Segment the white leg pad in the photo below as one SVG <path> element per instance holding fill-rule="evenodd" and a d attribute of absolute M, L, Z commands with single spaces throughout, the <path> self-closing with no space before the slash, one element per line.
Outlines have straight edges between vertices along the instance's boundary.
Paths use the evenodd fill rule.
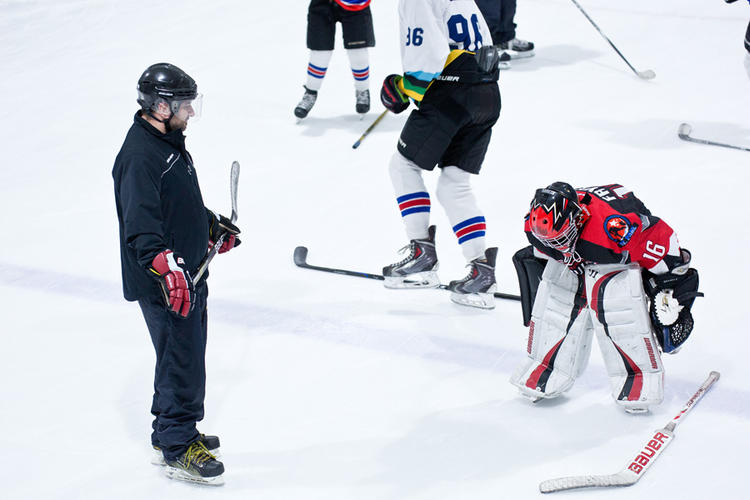
<path fill-rule="evenodd" d="M 642 287 L 641 270 L 636 264 L 626 265 L 591 265 L 586 267 L 586 287 L 594 327 L 610 381 L 613 399 L 630 411 L 646 411 L 650 405 L 659 404 L 663 399 L 663 367 L 657 343 L 653 335 L 647 309 L 647 299 Z"/>
<path fill-rule="evenodd" d="M 548 261 L 535 299 L 527 346 L 528 359 L 512 374 L 511 382 L 525 395 L 531 398 L 551 398 L 556 397 L 570 389 L 576 378 L 586 366 L 590 352 L 592 336 L 591 319 L 582 297 L 584 283 L 561 263 Z"/>

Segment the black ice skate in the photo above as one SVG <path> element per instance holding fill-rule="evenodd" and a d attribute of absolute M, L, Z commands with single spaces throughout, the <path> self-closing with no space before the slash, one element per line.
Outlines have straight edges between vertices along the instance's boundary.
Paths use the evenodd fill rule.
<path fill-rule="evenodd" d="M 316 101 L 318 92 L 305 87 L 305 93 L 300 101 L 294 111 L 295 116 L 301 119 L 305 118 L 314 105 Z"/>
<path fill-rule="evenodd" d="M 211 454 L 218 458 L 220 457 L 220 441 L 218 436 L 206 435 L 201 433 L 199 439 L 199 440 Z M 153 453 L 151 461 L 152 465 L 166 465 L 162 449 L 158 444 L 152 444 L 153 449 Z"/>
<path fill-rule="evenodd" d="M 198 483 L 212 485 L 220 485 L 224 483 L 222 475 L 224 471 L 223 463 L 217 460 L 206 448 L 199 439 L 191 445 L 179 458 L 166 462 L 165 473 L 169 478 Z"/>
<path fill-rule="evenodd" d="M 534 55 L 534 44 L 528 41 L 516 38 L 505 42 L 502 42 L 496 45 L 497 48 L 507 54 L 511 59 L 515 59 L 531 57 Z"/>
<path fill-rule="evenodd" d="M 510 69 L 511 65 L 511 57 L 507 52 L 503 51 L 501 51 L 499 55 L 499 59 L 498 66 L 499 70 Z"/>
<path fill-rule="evenodd" d="M 383 268 L 384 282 L 385 287 L 393 289 L 418 288 L 433 288 L 438 287 L 440 283 L 437 275 L 438 265 L 434 240 L 435 236 L 435 226 L 429 226 L 428 231 L 428 239 L 411 240 L 409 244 L 401 249 L 399 253 L 409 250 L 409 255 L 401 261 L 390 265 Z"/>
<path fill-rule="evenodd" d="M 365 114 L 369 112 L 370 108 L 370 95 L 369 90 L 356 90 L 356 112 L 359 114 Z"/>
<path fill-rule="evenodd" d="M 448 289 L 451 293 L 451 300 L 458 304 L 487 309 L 493 309 L 495 306 L 493 293 L 497 290 L 494 270 L 498 248 L 493 248 L 486 249 L 484 259 L 480 258 L 473 260 L 470 264 L 470 273 L 463 279 L 449 282 Z"/>

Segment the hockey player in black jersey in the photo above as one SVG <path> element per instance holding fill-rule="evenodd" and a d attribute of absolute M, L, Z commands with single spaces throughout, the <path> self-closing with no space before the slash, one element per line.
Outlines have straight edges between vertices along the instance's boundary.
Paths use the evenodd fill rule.
<path fill-rule="evenodd" d="M 401 133 L 389 169 L 397 201 L 409 241 L 407 258 L 383 269 L 386 288 L 425 288 L 438 286 L 438 261 L 435 245 L 435 227 L 429 224 L 431 199 L 422 178 L 422 172 L 441 168 L 436 195 L 446 212 L 470 270 L 465 278 L 450 282 L 451 298 L 455 303 L 483 308 L 494 308 L 496 248 L 486 248 L 486 222 L 471 190 L 470 176 L 479 173 L 491 136 L 491 130 L 500 114 L 500 96 L 497 83 L 499 57 L 484 19 L 473 0 L 401 0 L 399 7 L 401 50 L 404 74 L 386 76 L 381 92 L 381 101 L 392 112 L 399 113 L 408 108 L 411 98 L 418 107 L 411 113 Z"/>

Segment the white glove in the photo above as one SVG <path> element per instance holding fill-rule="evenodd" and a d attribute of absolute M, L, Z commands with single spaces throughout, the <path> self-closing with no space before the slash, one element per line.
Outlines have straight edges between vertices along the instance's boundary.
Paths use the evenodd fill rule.
<path fill-rule="evenodd" d="M 660 323 L 665 326 L 670 326 L 676 322 L 680 313 L 684 306 L 680 305 L 677 299 L 673 298 L 673 290 L 668 289 L 658 292 L 654 298 L 655 313 Z"/>

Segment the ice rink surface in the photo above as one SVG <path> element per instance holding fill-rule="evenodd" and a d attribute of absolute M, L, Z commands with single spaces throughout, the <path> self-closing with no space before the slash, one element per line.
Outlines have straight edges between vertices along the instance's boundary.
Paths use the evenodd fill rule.
<path fill-rule="evenodd" d="M 750 392 L 746 380 L 750 340 L 747 323 L 748 153 L 679 141 L 677 125 L 689 121 L 695 136 L 749 146 L 748 110 L 750 102 L 742 41 L 750 11 L 744 0 L 728 6 L 719 0 L 581 0 L 581 4 L 638 70 L 654 69 L 655 80 L 639 81 L 569 0 L 520 0 L 516 17 L 518 36 L 536 42 L 536 56 L 501 74 L 502 112 L 481 174 L 473 185 L 488 222 L 488 242 L 500 248 L 497 276 L 501 292 L 518 292 L 510 255 L 526 244 L 521 223 L 534 189 L 560 179 L 581 186 L 618 182 L 631 188 L 653 212 L 675 228 L 682 244 L 692 251 L 706 297 L 695 303 L 696 331 L 679 354 L 666 357 L 665 402 L 647 416 L 628 416 L 612 402 L 601 357 L 595 348 L 587 370 L 565 398 L 533 405 L 517 395 L 507 378 L 525 354 L 526 333 L 516 302 L 500 301 L 492 312 L 454 306 L 442 291 L 388 291 L 376 282 L 297 269 L 290 259 L 295 245 L 308 245 L 310 263 L 378 272 L 406 242 L 386 168 L 407 113 L 387 116 L 357 151 L 351 145 L 382 109 L 377 96 L 384 75 L 400 72 L 396 0 L 373 1 L 377 45 L 370 58 L 373 109 L 361 122 L 355 114 L 352 78 L 340 39 L 317 104 L 308 118 L 298 125 L 291 113 L 302 92 L 308 55 L 305 47 L 306 1 L 0 0 L 0 91 L 4 110 L 2 123 L 0 298 L 2 342 L 0 370 L 0 477 L 3 499 L 358 499 L 538 499 L 538 482 L 561 475 L 614 473 L 629 463 L 653 430 L 666 424 L 713 369 L 723 378 L 677 430 L 675 441 L 638 485 L 628 489 L 559 493 L 560 498 L 746 499 L 744 476 L 750 444 Z M 202 120 L 188 127 L 188 147 L 195 160 L 207 206 L 229 214 L 228 176 L 231 160 L 240 161 L 239 219 L 244 245 L 212 263 L 206 416 L 199 430 L 221 435 L 226 485 L 213 490 L 167 480 L 149 461 L 150 403 L 155 355 L 138 307 L 122 299 L 111 167 L 136 109 L 135 83 L 148 64 L 172 61 L 194 77 L 205 97 Z M 433 206 L 443 283 L 464 276 L 464 262 L 441 207 Z M 431 190 L 438 174 L 426 175 Z"/>

